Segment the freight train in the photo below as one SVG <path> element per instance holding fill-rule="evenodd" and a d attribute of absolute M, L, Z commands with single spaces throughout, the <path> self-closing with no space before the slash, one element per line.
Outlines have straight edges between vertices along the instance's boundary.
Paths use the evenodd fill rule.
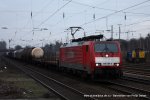
<path fill-rule="evenodd" d="M 39 63 L 46 66 L 50 67 L 52 67 L 47 65 L 55 65 L 56 69 L 63 71 L 71 72 L 74 74 L 78 74 L 82 76 L 83 77 L 97 78 L 104 77 L 120 77 L 123 75 L 122 68 L 122 58 L 120 46 L 119 42 L 115 41 L 100 41 L 103 36 L 103 35 L 95 35 L 93 36 L 89 36 L 77 39 L 73 39 L 71 43 L 65 44 L 64 44 L 59 48 L 59 52 L 51 52 L 49 56 L 49 59 L 45 59 L 44 55 L 48 55 L 46 54 L 45 54 L 42 48 L 31 48 L 19 50 L 14 52 L 15 54 L 14 58 L 17 59 L 34 63 Z"/>
<path fill-rule="evenodd" d="M 137 49 L 130 51 L 127 52 L 126 57 L 126 61 L 129 62 L 137 63 L 146 62 L 146 60 L 145 51 L 143 49 L 137 48 Z"/>

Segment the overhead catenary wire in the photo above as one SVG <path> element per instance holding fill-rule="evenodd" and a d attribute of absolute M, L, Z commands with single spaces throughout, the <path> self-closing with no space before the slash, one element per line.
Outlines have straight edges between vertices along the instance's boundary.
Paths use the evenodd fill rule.
<path fill-rule="evenodd" d="M 136 14 L 143 14 L 144 15 L 144 13 L 133 13 Z M 125 9 L 124 11 L 120 11 L 124 13 L 125 12 L 126 13 Z M 150 14 L 145 14 L 145 15 L 149 15 Z M 67 16 L 65 19 L 66 21 Z M 66 11 L 65 14 L 67 14 Z M 45 23 L 44 21 L 43 25 Z M 114 10 L 113 12 L 115 12 Z M 131 26 L 130 24 L 129 26 Z M 34 14 L 33 13 L 33 15 L 34 15 Z M 96 15 L 96 17 L 97 17 L 97 16 Z M 86 22 L 85 21 L 85 23 L 86 23 Z M 32 32 L 32 31 L 31 30 L 31 32 Z"/>
<path fill-rule="evenodd" d="M 69 1 L 62 6 L 49 16 L 43 21 L 38 25 L 38 27 L 42 25 L 43 24 L 52 17 L 62 9 L 69 4 L 72 0 Z"/>
<path fill-rule="evenodd" d="M 145 15 L 150 15 L 150 14 L 145 14 L 145 13 L 134 13 L 134 12 L 125 12 L 125 11 L 122 11 L 123 13 L 132 13 L 132 14 L 145 14 Z M 140 3 L 135 5 L 127 8 L 128 9 L 139 5 L 145 3 L 145 2 Z M 85 6 L 88 6 L 93 8 L 94 7 L 95 8 L 101 9 L 102 8 L 96 7 L 96 6 L 90 6 L 90 5 L 87 5 L 85 4 Z M 117 12 L 121 12 L 121 11 L 117 11 L 117 10 L 112 10 L 112 9 L 105 9 L 106 10 L 116 11 L 115 13 Z M 62 21 L 59 21 L 56 25 Z M 79 4 L 83 4 L 84 5 L 83 3 L 79 3 Z M 123 10 L 125 10 L 124 8 Z M 75 2 L 75 1 L 72 1 Z M 148 0 L 149 1 L 149 0 Z M 147 1 L 146 1 L 147 2 Z M 77 2 L 76 3 L 77 3 Z M 85 22 L 86 23 L 86 22 Z"/>
<path fill-rule="evenodd" d="M 99 10 L 104 10 L 114 12 L 120 11 L 118 10 L 113 9 L 103 8 L 99 7 L 87 4 L 75 1 L 70 2 L 72 3 L 80 5 L 85 6 L 92 8 L 101 9 Z M 146 15 L 150 15 L 150 14 L 142 13 L 138 13 L 126 11 L 125 13 L 138 14 Z M 148 0 L 148 1 L 149 1 L 150 0 Z M 143 4 L 143 3 L 142 2 L 142 4 Z"/>
<path fill-rule="evenodd" d="M 93 21 L 93 20 L 85 23 L 79 26 L 83 26 L 91 23 L 95 21 L 97 21 L 104 18 L 111 16 L 117 13 L 122 12 L 124 11 L 132 8 L 140 5 L 146 3 L 150 1 L 150 0 L 146 0 L 146 1 L 136 4 L 126 8 L 116 11 L 105 16 L 98 18 Z"/>
<path fill-rule="evenodd" d="M 118 10 L 109 9 L 101 8 L 87 4 L 81 3 L 76 1 L 72 1 L 71 3 L 80 4 L 78 5 L 88 6 L 88 7 L 100 9 L 105 10 L 118 12 Z M 134 14 L 138 14 L 143 15 L 150 16 L 150 14 L 144 13 L 138 13 L 132 12 L 122 11 L 122 13 L 127 13 Z M 59 25 L 57 24 L 63 21 L 61 21 L 57 22 L 56 25 Z M 69 19 L 68 17 L 66 20 Z M 72 15 L 71 17 L 73 17 Z M 53 26 L 55 26 L 54 24 Z M 108 0 L 106 0 L 106 1 L 107 1 Z M 84 12 L 85 12 L 85 11 L 84 10 Z M 121 11 L 120 10 L 120 12 L 121 12 Z M 86 23 L 86 22 L 85 21 L 85 23 Z"/>
<path fill-rule="evenodd" d="M 146 22 L 150 21 L 150 19 L 142 20 L 144 18 L 139 19 L 137 19 L 139 20 L 132 23 L 126 25 L 126 27 L 132 26 L 135 25 Z M 146 16 L 146 18 L 147 18 L 147 17 Z M 148 18 L 149 18 L 149 17 L 148 16 Z M 126 20 L 125 19 L 125 21 L 126 21 Z"/>
<path fill-rule="evenodd" d="M 46 9 L 45 8 L 49 6 L 49 5 L 53 3 L 54 0 L 52 0 L 48 3 L 47 3 L 44 7 L 40 9 L 41 10 L 37 12 L 32 16 L 35 17 L 41 12 L 44 12 L 42 11 Z"/>
<path fill-rule="evenodd" d="M 102 8 L 95 6 L 83 3 L 75 1 L 72 0 L 71 4 L 72 3 L 80 5 L 85 6 L 92 8 L 96 8 L 102 10 L 112 11 L 116 11 L 116 10 L 104 8 Z"/>
<path fill-rule="evenodd" d="M 150 15 L 150 14 L 145 14 L 145 13 L 134 13 L 134 12 L 125 12 L 125 11 L 122 11 L 123 13 L 131 13 L 131 14 L 143 14 L 143 15 Z M 143 2 L 138 4 L 130 7 L 130 8 L 139 5 L 139 4 L 142 4 L 145 3 L 145 2 Z M 111 11 L 121 12 L 121 11 L 117 11 L 117 10 L 111 10 Z M 94 6 L 90 6 L 90 7 L 92 7 L 92 8 L 94 7 L 97 8 L 97 7 Z M 56 25 L 62 21 L 59 21 Z M 89 6 L 89 5 L 86 5 L 86 6 Z M 109 10 L 109 9 L 106 9 Z M 149 1 L 149 0 L 148 0 Z M 147 1 L 146 2 L 147 2 Z M 129 8 L 128 9 L 129 9 Z M 72 17 L 72 16 L 71 17 Z M 86 23 L 86 22 L 85 23 Z"/>
<path fill-rule="evenodd" d="M 101 8 L 94 6 L 93 6 L 86 4 L 81 3 L 76 1 L 71 1 L 74 3 L 86 6 L 90 7 L 94 8 L 92 7 L 105 10 L 114 11 L 118 12 L 116 11 L 118 10 L 109 9 Z M 150 15 L 150 14 L 142 13 L 137 13 L 131 12 L 127 12 L 125 13 L 137 14 Z M 42 21 L 44 22 L 40 24 L 43 24 L 45 22 L 47 22 L 45 21 L 49 19 L 48 18 L 44 21 Z M 57 24 L 56 22 L 56 25 L 61 22 L 60 20 Z M 65 20 L 67 20 L 66 18 Z M 108 0 L 106 0 L 106 1 L 107 1 Z M 70 2 L 70 1 L 69 0 L 69 2 Z M 42 9 L 41 8 L 41 10 L 42 10 Z M 52 13 L 52 15 L 53 15 L 53 14 Z M 71 15 L 71 17 L 72 17 L 72 16 Z"/>
<path fill-rule="evenodd" d="M 91 5 L 82 3 L 77 1 L 72 1 L 72 3 L 80 5 L 89 7 L 93 8 L 94 7 L 98 9 L 110 11 L 118 11 L 114 9 L 103 8 Z M 25 13 L 26 12 L 27 13 L 31 11 L 23 10 L 0 10 L 0 12 L 5 12 L 5 13 L 7 12 L 12 13 L 16 13 L 14 12 L 19 13 Z M 52 0 L 52 2 L 47 3 L 41 10 L 36 12 L 35 10 L 34 13 L 36 13 L 32 16 L 34 17 L 37 16 L 40 12 L 44 13 L 42 12 L 50 3 L 51 5 L 54 0 Z M 126 11 L 126 13 L 136 14 L 149 15 L 150 15 L 150 14 L 145 13 L 141 13 L 131 12 Z M 106 0 L 105 2 L 104 0 L 104 3 L 108 1 L 110 0 Z M 100 3 L 101 6 L 103 3 Z M 47 13 L 49 12 L 44 12 Z M 136 10 L 135 8 L 134 10 Z M 67 0 L 67 1 L 68 1 L 69 0 Z M 144 5 L 144 7 L 145 7 L 145 6 Z"/>
<path fill-rule="evenodd" d="M 150 21 L 150 20 L 144 20 L 142 21 L 135 22 L 127 25 L 125 26 L 129 26 L 142 23 L 145 22 Z"/>
<path fill-rule="evenodd" d="M 134 23 L 131 24 L 136 24 L 141 23 L 146 21 L 150 21 L 150 20 L 145 20 L 140 22 Z M 53 34 L 51 37 L 57 36 L 59 33 L 63 33 L 62 32 L 58 32 L 58 34 Z M 91 31 L 93 30 L 89 31 L 87 31 L 92 33 L 96 30 Z M 125 33 L 126 31 L 122 32 L 120 33 Z M 114 32 L 117 34 L 117 31 Z M 150 28 L 146 28 L 146 29 L 150 29 Z M 127 26 L 131 25 L 129 24 L 130 25 L 125 25 Z M 63 34 L 61 34 L 61 35 L 62 35 Z"/>
<path fill-rule="evenodd" d="M 51 0 L 50 2 L 46 3 L 46 5 L 38 11 L 36 11 L 38 12 L 34 11 L 35 14 L 33 14 L 32 7 L 32 1 L 30 2 L 31 6 L 31 10 L 29 11 L 26 11 L 28 13 L 30 12 L 30 15 L 27 21 L 27 22 L 23 27 L 23 28 L 17 31 L 18 33 L 22 31 L 24 28 L 25 30 L 26 25 L 27 27 L 28 25 L 31 21 L 32 27 L 31 31 L 26 32 L 28 33 L 32 32 L 33 35 L 34 33 L 33 32 L 34 28 L 34 24 L 33 19 L 34 17 L 39 16 L 37 15 L 41 12 L 44 13 L 42 12 L 48 5 L 53 4 L 51 3 L 55 0 Z M 23 36 L 24 37 L 26 34 Z M 13 12 L 15 12 L 14 10 Z M 17 12 L 18 12 L 18 11 L 17 10 Z M 21 12 L 21 11 L 20 10 L 20 12 Z M 25 12 L 25 11 L 24 11 L 24 12 Z"/>

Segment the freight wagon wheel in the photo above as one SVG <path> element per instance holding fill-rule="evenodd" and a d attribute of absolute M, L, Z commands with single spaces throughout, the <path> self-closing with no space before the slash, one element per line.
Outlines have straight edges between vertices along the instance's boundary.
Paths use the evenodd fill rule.
<path fill-rule="evenodd" d="M 83 79 L 87 79 L 88 77 L 88 76 L 87 72 L 82 72 L 81 76 Z"/>
<path fill-rule="evenodd" d="M 89 76 L 90 79 L 93 80 L 95 79 L 95 77 L 94 73 L 91 73 Z"/>

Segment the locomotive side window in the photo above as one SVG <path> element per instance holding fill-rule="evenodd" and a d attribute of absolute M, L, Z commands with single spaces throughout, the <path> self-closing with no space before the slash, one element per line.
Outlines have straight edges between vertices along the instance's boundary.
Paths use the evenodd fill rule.
<path fill-rule="evenodd" d="M 118 52 L 118 48 L 116 44 L 110 43 L 98 43 L 96 44 L 95 45 L 95 52 Z"/>
<path fill-rule="evenodd" d="M 87 53 L 89 48 L 87 44 L 86 46 L 86 51 Z"/>

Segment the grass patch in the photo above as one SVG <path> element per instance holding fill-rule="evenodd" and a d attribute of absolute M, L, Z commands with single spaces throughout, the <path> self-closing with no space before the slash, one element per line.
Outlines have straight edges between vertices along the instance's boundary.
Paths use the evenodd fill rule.
<path fill-rule="evenodd" d="M 0 72 L 0 99 L 11 99 L 9 98 L 13 99 L 20 98 L 18 99 L 23 98 L 55 98 L 56 100 L 56 96 L 48 90 L 31 78 L 29 77 L 18 69 L 13 66 L 9 64 L 9 66 L 7 63 L 7 69 L 5 69 L 1 71 Z M 0 65 L 1 68 L 4 65 Z"/>

